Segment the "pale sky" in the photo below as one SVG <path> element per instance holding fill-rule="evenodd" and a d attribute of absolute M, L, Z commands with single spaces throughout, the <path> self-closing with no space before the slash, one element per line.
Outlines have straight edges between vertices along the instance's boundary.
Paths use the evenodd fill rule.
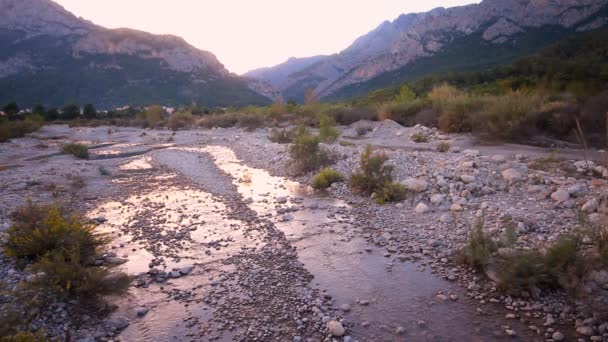
<path fill-rule="evenodd" d="M 467 0 L 276 0 L 55 0 L 76 15 L 108 28 L 126 27 L 159 34 L 171 34 L 179 36 L 198 48 L 212 52 L 232 72 L 240 74 L 256 68 L 276 65 L 292 57 L 304 57 L 322 54 L 333 54 L 344 49 L 360 36 L 372 30 L 385 20 L 393 20 L 401 14 L 427 11 L 436 7 L 449 7 L 480 2 Z"/>

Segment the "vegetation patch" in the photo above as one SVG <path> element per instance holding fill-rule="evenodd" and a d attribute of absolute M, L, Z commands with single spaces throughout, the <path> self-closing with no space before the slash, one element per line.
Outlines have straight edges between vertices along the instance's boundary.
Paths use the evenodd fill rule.
<path fill-rule="evenodd" d="M 360 165 L 360 171 L 352 174 L 349 180 L 349 184 L 354 192 L 359 194 L 368 196 L 373 195 L 379 204 L 384 204 L 388 202 L 396 202 L 404 199 L 407 190 L 400 184 L 394 183 L 392 177 L 393 167 L 386 164 L 388 157 L 382 153 L 374 154 L 371 146 L 367 146 L 361 156 Z"/>
<path fill-rule="evenodd" d="M 325 151 L 321 149 L 320 144 L 321 140 L 318 136 L 312 135 L 305 127 L 300 127 L 295 138 L 290 150 L 290 154 L 295 164 L 297 170 L 304 173 L 316 170 L 323 166 L 329 165 L 331 161 L 330 155 Z"/>
<path fill-rule="evenodd" d="M 61 152 L 64 154 L 69 154 L 75 156 L 76 158 L 83 159 L 88 159 L 89 157 L 89 151 L 87 146 L 83 144 L 75 143 L 69 143 L 61 146 Z"/>
<path fill-rule="evenodd" d="M 315 175 L 312 180 L 311 185 L 314 189 L 325 189 L 329 187 L 334 183 L 341 182 L 344 180 L 344 176 L 339 172 L 335 170 L 329 168 L 325 168 Z"/>

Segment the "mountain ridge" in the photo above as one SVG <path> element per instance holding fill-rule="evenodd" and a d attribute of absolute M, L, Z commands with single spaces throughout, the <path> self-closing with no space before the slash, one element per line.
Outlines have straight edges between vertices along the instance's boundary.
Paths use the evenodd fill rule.
<path fill-rule="evenodd" d="M 404 14 L 391 22 L 385 21 L 367 34 L 357 39 L 349 47 L 314 64 L 303 69 L 298 70 L 287 76 L 288 82 L 280 89 L 285 97 L 301 100 L 307 88 L 313 88 L 321 98 L 327 98 L 344 88 L 367 82 L 380 75 L 401 69 L 420 59 L 431 57 L 451 47 L 452 43 L 458 39 L 477 33 L 481 42 L 489 43 L 489 48 L 515 43 L 529 32 L 549 26 L 556 26 L 564 29 L 564 35 L 598 28 L 608 24 L 608 16 L 603 16 L 585 25 L 578 25 L 608 5 L 608 0 L 485 0 L 478 4 L 447 8 L 437 8 L 428 12 Z M 555 41 L 551 40 L 546 42 L 539 41 L 538 49 Z"/>
<path fill-rule="evenodd" d="M 269 103 L 273 91 L 264 91 L 263 81 L 242 78 L 229 72 L 212 52 L 198 49 L 186 42 L 183 38 L 171 35 L 157 35 L 127 28 L 107 29 L 75 16 L 53 1 L 47 0 L 0 0 L 0 12 L 5 13 L 7 20 L 0 23 L 0 45 L 4 48 L 0 55 L 0 102 L 16 101 L 28 105 L 39 103 L 58 106 L 66 102 L 95 103 L 102 107 L 116 107 L 128 104 L 160 103 L 169 105 L 199 103 L 211 106 L 262 104 Z M 55 88 L 45 90 L 42 86 Z M 97 86 L 84 83 L 97 83 Z"/>

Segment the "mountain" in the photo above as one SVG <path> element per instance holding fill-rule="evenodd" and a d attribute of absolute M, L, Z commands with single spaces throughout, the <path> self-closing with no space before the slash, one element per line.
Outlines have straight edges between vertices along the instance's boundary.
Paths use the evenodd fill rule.
<path fill-rule="evenodd" d="M 244 76 L 252 78 L 265 80 L 275 87 L 280 89 L 288 84 L 288 76 L 296 72 L 306 68 L 326 58 L 327 56 L 320 55 L 322 56 L 316 56 L 304 58 L 290 58 L 285 62 L 274 67 L 262 68 L 247 72 Z"/>
<path fill-rule="evenodd" d="M 280 89 L 284 97 L 301 101 L 307 88 L 313 88 L 323 100 L 339 100 L 353 97 L 375 89 L 422 77 L 437 72 L 456 70 L 480 70 L 510 62 L 569 36 L 605 27 L 608 23 L 608 0 L 485 0 L 478 4 L 449 8 L 438 8 L 428 12 L 402 15 L 392 22 L 386 21 L 369 33 L 359 38 L 350 46 L 339 53 L 322 58 L 314 63 L 291 72 L 282 83 Z M 261 78 L 268 81 L 278 78 L 286 78 L 282 73 L 284 64 L 265 71 Z"/>
<path fill-rule="evenodd" d="M 190 45 L 181 38 L 168 35 L 157 35 L 129 29 L 107 29 L 75 16 L 56 3 L 49 0 L 0 0 L 0 13 L 4 14 L 0 26 L 0 103 L 15 101 L 22 105 L 28 106 L 39 103 L 58 107 L 69 102 L 92 103 L 102 108 L 111 108 L 131 104 L 145 104 L 156 103 L 166 105 L 190 104 L 194 102 L 209 106 L 220 106 L 270 103 L 272 93 L 263 81 L 246 79 L 230 73 L 225 68 L 212 53 L 200 50 Z"/>

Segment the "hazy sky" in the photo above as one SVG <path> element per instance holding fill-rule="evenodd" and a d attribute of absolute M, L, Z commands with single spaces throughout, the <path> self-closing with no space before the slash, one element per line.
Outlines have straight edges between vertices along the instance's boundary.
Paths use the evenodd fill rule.
<path fill-rule="evenodd" d="M 77 15 L 109 28 L 127 27 L 160 34 L 172 34 L 180 36 L 196 47 L 213 52 L 230 71 L 240 74 L 256 68 L 276 65 L 293 56 L 298 57 L 335 53 L 347 47 L 358 37 L 370 31 L 385 20 L 393 20 L 401 14 L 426 11 L 436 7 L 449 7 L 478 2 L 469 0 L 276 0 L 86 0 L 55 0 L 67 9 Z"/>

